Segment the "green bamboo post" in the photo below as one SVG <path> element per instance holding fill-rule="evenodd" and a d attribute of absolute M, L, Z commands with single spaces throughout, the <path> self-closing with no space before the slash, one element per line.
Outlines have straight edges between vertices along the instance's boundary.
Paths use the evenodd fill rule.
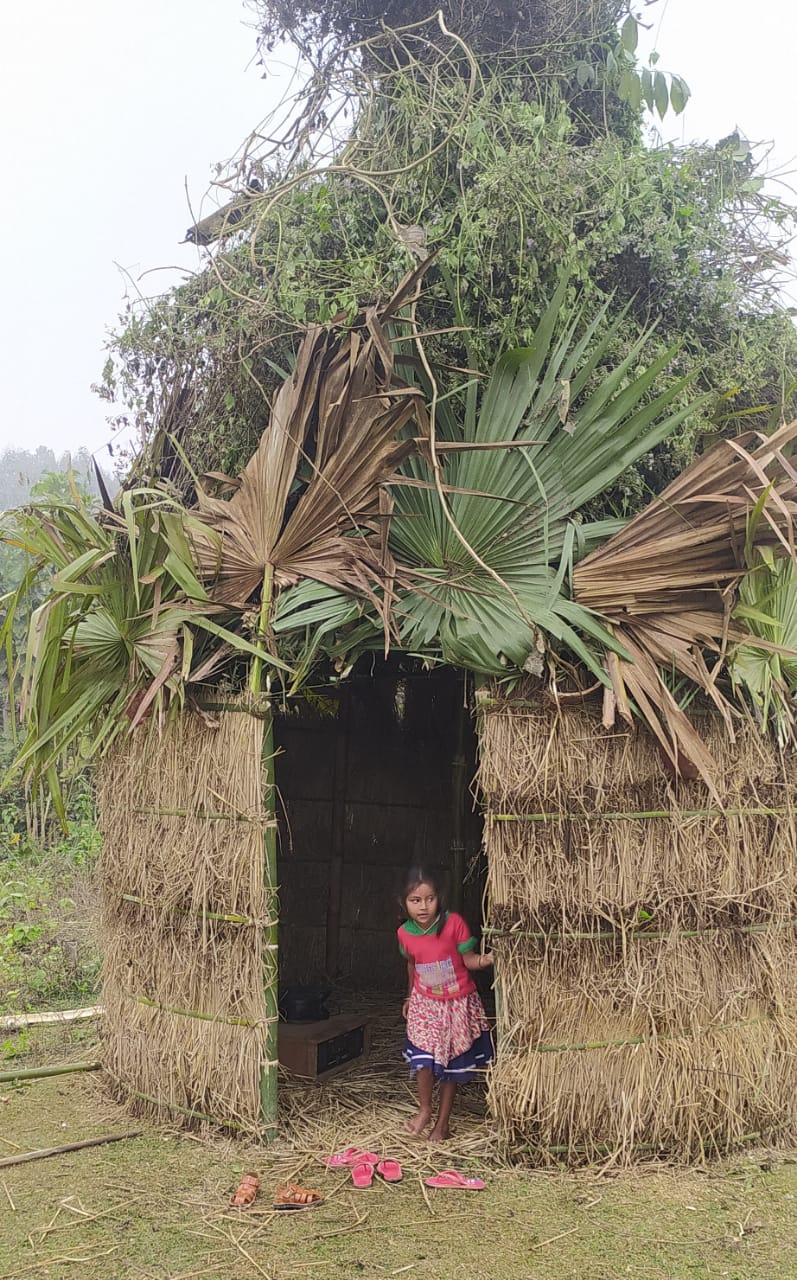
<path fill-rule="evenodd" d="M 276 823 L 273 710 L 269 699 L 265 708 L 262 752 L 265 775 L 265 806 L 271 821 L 264 829 L 264 871 L 267 923 L 264 929 L 264 973 L 266 1024 L 265 1058 L 260 1067 L 260 1112 L 262 1140 L 269 1143 L 277 1136 L 278 980 L 278 907 L 276 895 L 277 877 L 277 836 Z M 269 630 L 273 595 L 273 566 L 267 563 L 263 582 L 258 632 L 261 645 L 265 642 Z M 262 658 L 256 657 L 253 662 L 250 681 L 251 694 L 256 697 L 261 693 L 264 662 Z"/>
<path fill-rule="evenodd" d="M 501 958 L 499 954 L 493 970 L 493 987 L 495 1006 L 495 1034 L 496 1048 L 499 1056 L 508 1044 L 505 1003 L 503 998 Z M 491 702 L 489 691 L 490 687 L 489 683 L 485 678 L 474 677 L 474 695 L 475 723 L 477 742 L 477 753 L 481 756 L 482 744 L 482 733 L 485 713 Z M 483 799 L 485 838 L 492 816 Z M 485 936 L 487 931 L 483 926 L 482 932 Z"/>

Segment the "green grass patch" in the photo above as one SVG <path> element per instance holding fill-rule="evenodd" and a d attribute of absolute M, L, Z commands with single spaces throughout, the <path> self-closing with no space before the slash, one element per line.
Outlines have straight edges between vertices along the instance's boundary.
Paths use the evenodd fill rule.
<path fill-rule="evenodd" d="M 90 817 L 80 819 L 71 825 L 69 835 L 45 850 L 30 844 L 15 826 L 12 815 L 5 811 L 0 812 L 0 1013 L 64 1008 L 94 1001 L 99 962 L 99 956 L 94 933 L 95 897 L 92 885 L 92 870 L 99 847 L 99 836 Z M 0 1061 L 17 1051 L 14 1045 L 0 1039 Z"/>

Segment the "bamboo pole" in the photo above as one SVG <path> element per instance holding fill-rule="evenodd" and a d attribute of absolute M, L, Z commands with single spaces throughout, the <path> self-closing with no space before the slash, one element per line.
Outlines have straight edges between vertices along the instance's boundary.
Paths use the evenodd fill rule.
<path fill-rule="evenodd" d="M 69 1024 L 78 1021 L 89 1020 L 99 1016 L 102 1012 L 101 1005 L 77 1009 L 42 1013 L 23 1013 L 0 1016 L 0 1030 L 7 1031 L 21 1030 L 29 1026 Z"/>
<path fill-rule="evenodd" d="M 278 1048 L 278 948 L 277 853 L 275 755 L 273 707 L 269 698 L 265 708 L 262 752 L 265 777 L 265 807 L 270 821 L 263 832 L 264 850 L 264 871 L 267 923 L 264 928 L 264 979 L 266 1016 L 265 1057 L 260 1066 L 260 1103 L 261 1135 L 264 1142 L 271 1142 L 277 1135 L 278 1096 L 277 1091 Z M 269 634 L 273 593 L 273 565 L 267 563 L 264 574 L 259 621 L 259 635 L 262 643 Z M 253 661 L 250 682 L 251 693 L 256 698 L 261 694 L 264 661 L 257 656 Z"/>
<path fill-rule="evenodd" d="M 0 1083 L 8 1083 L 23 1080 L 32 1080 L 58 1076 L 78 1072 L 102 1070 L 102 1064 L 98 1061 L 82 1063 L 75 1063 L 4 1071 L 0 1073 Z"/>
<path fill-rule="evenodd" d="M 188 1108 L 176 1103 L 167 1101 L 142 1092 L 131 1089 L 127 1091 L 129 1095 L 146 1102 L 162 1110 L 173 1111 L 193 1119 L 199 1119 L 221 1127 L 237 1130 L 243 1129 L 243 1125 L 229 1119 L 224 1119 L 192 1108 Z"/>
<path fill-rule="evenodd" d="M 527 1052 L 543 1054 L 579 1052 L 618 1047 L 653 1045 L 666 1041 L 699 1039 L 711 1034 L 756 1025 L 769 1024 L 775 1021 L 767 1015 L 761 1016 L 729 1023 L 703 1026 L 696 1031 L 687 1031 L 667 1033 L 656 1033 L 650 1036 L 607 1040 L 599 1040 L 553 1044 L 530 1044 L 524 1047 Z"/>
<path fill-rule="evenodd" d="M 222 1015 L 211 1014 L 198 1011 L 184 1009 L 162 1003 L 145 996 L 135 995 L 130 997 L 140 1004 L 172 1015 L 247 1028 L 255 1028 L 263 1024 L 256 1021 Z"/>
<path fill-rule="evenodd" d="M 183 915 L 193 915 L 203 920 L 213 920 L 239 926 L 262 926 L 262 922 L 241 915 L 210 912 L 204 910 L 151 902 L 136 895 L 128 894 L 119 895 L 122 900 L 154 910 L 173 912 Z"/>
<path fill-rule="evenodd" d="M 142 1135 L 142 1131 L 131 1131 L 124 1133 L 105 1136 L 49 1148 L 36 1150 L 0 1159 L 0 1167 L 6 1167 L 22 1163 L 50 1157 L 56 1155 L 71 1152 L 115 1142 L 135 1138 Z"/>
<path fill-rule="evenodd" d="M 615 929 L 592 932 L 536 932 L 488 927 L 483 928 L 484 934 L 499 938 L 523 938 L 542 941 L 557 940 L 617 940 L 624 943 L 628 941 L 662 940 L 674 937 L 691 938 L 710 936 L 767 933 L 771 931 L 797 927 L 797 918 L 781 921 L 745 926 L 732 924 L 710 927 L 705 929 L 652 931 Z"/>
<path fill-rule="evenodd" d="M 495 822 L 595 821 L 618 820 L 649 820 L 653 819 L 697 817 L 762 816 L 794 816 L 795 807 L 779 808 L 751 807 L 747 808 L 678 809 L 668 810 L 602 812 L 587 812 L 583 811 L 521 814 L 493 814 L 490 819 Z"/>
<path fill-rule="evenodd" d="M 262 818 L 249 816 L 244 814 L 222 813 L 206 811 L 202 809 L 196 810 L 191 810 L 183 808 L 158 808 L 144 807 L 131 810 L 137 814 L 163 816 L 190 817 L 209 820 L 251 823 L 257 825 L 266 825 L 272 819 L 268 819 L 264 822 Z"/>

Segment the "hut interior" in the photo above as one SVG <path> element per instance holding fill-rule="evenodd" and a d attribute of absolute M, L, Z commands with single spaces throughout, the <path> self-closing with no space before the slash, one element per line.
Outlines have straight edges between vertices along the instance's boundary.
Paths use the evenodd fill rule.
<path fill-rule="evenodd" d="M 422 675 L 403 671 L 400 662 L 376 662 L 338 686 L 294 706 L 275 720 L 276 778 L 279 796 L 280 976 L 282 988 L 329 981 L 349 990 L 381 991 L 392 996 L 403 989 L 406 977 L 396 949 L 395 930 L 401 919 L 398 897 L 408 866 L 423 865 L 443 875 L 453 908 L 466 909 L 476 927 L 480 919 L 483 876 L 480 866 L 481 818 L 470 791 L 476 768 L 476 738 L 463 674 L 445 667 Z"/>

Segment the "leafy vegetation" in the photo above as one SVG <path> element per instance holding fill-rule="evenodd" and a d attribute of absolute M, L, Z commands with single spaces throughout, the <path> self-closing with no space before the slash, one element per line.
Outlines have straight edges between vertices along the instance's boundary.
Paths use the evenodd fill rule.
<path fill-rule="evenodd" d="M 696 370 L 699 388 L 711 397 L 685 418 L 680 430 L 602 499 L 614 513 L 639 509 L 650 491 L 659 492 L 707 435 L 735 431 L 740 421 L 765 425 L 771 412 L 792 402 L 797 346 L 791 321 L 776 305 L 775 290 L 794 219 L 793 209 L 763 191 L 754 150 L 737 134 L 708 146 L 648 148 L 643 142 L 639 111 L 590 118 L 564 90 L 559 72 L 530 74 L 526 60 L 479 61 L 458 41 L 444 38 L 433 26 L 381 38 L 390 46 L 378 76 L 369 74 L 353 51 L 343 62 L 325 61 L 290 112 L 283 145 L 249 145 L 220 178 L 220 190 L 247 193 L 234 221 L 216 220 L 217 247 L 204 270 L 144 312 L 133 307 L 111 347 L 104 392 L 126 404 L 128 417 L 149 441 L 158 427 L 177 430 L 194 469 L 237 473 L 255 450 L 267 418 L 267 401 L 290 366 L 303 325 L 357 314 L 364 303 L 389 297 L 413 253 L 437 252 L 415 315 L 445 392 L 453 386 L 455 366 L 488 370 L 507 347 L 525 346 L 565 267 L 589 315 L 608 303 L 608 318 L 628 317 L 606 359 L 617 364 L 654 319 L 657 346 L 650 359 L 682 341 L 673 377 Z"/>
<path fill-rule="evenodd" d="M 0 1013 L 65 1007 L 91 1001 L 98 976 L 99 954 L 93 931 L 93 892 L 90 875 L 101 843 L 94 820 L 91 790 L 85 777 L 71 795 L 69 834 L 49 843 L 46 850 L 26 836 L 23 814 L 11 798 L 0 803 Z M 19 1037 L 4 1042 L 0 1035 L 0 1059 L 21 1052 Z"/>
<path fill-rule="evenodd" d="M 795 213 L 763 193 L 750 147 L 736 134 L 714 147 L 649 150 L 641 138 L 641 106 L 682 106 L 687 88 L 671 78 L 667 104 L 657 69 L 635 67 L 636 23 L 620 5 L 573 5 L 584 21 L 581 46 L 522 48 L 515 38 L 475 53 L 442 19 L 369 36 L 352 51 L 330 5 L 296 11 L 306 33 L 332 40 L 280 138 L 250 143 L 223 178 L 236 197 L 196 239 L 216 246 L 204 270 L 145 312 L 131 310 L 105 368 L 105 394 L 123 398 L 145 445 L 117 509 L 98 518 L 68 504 L 19 517 L 32 575 L 52 566 L 57 576 L 31 631 L 26 678 L 30 732 L 20 758 L 58 794 L 57 760 L 80 744 L 92 755 L 149 714 L 182 705 L 187 690 L 248 655 L 252 693 L 283 679 L 294 692 L 317 662 L 344 673 L 362 650 L 393 642 L 427 660 L 447 660 L 483 673 L 518 672 L 576 656 L 607 682 L 600 647 L 630 656 L 583 599 L 573 600 L 570 571 L 580 556 L 666 484 L 711 436 L 778 420 L 794 398 L 797 338 L 773 302 L 780 253 Z M 267 4 L 263 39 L 271 39 L 286 15 Z M 707 639 L 703 631 L 683 638 L 688 650 Z"/>

